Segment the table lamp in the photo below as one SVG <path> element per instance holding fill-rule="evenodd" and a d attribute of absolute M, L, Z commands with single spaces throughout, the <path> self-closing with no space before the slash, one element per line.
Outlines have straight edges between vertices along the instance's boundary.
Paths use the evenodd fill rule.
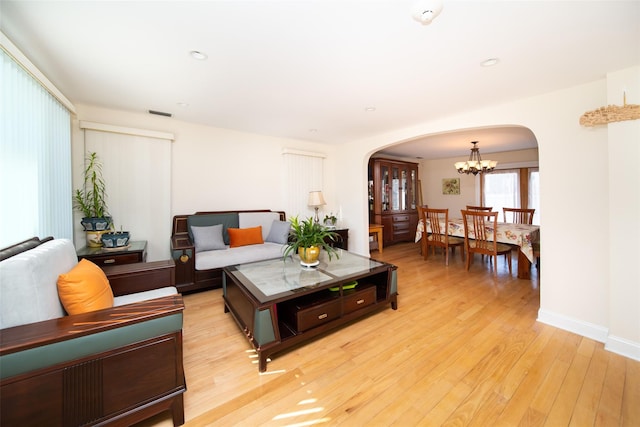
<path fill-rule="evenodd" d="M 314 207 L 315 213 L 314 222 L 319 223 L 319 217 L 318 213 L 319 207 L 325 205 L 326 203 L 323 197 L 322 191 L 310 191 L 308 201 L 308 206 Z"/>

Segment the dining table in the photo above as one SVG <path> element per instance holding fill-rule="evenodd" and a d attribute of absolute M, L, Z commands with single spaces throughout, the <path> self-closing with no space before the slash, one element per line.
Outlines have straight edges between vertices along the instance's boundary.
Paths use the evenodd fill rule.
<path fill-rule="evenodd" d="M 498 242 L 516 246 L 519 246 L 518 257 L 518 268 L 517 277 L 523 279 L 530 279 L 531 263 L 535 262 L 534 248 L 534 244 L 539 242 L 540 238 L 540 226 L 536 225 L 509 223 L 498 222 L 496 236 Z M 464 223 L 462 218 L 449 218 L 448 224 L 446 228 L 443 220 L 439 228 L 448 230 L 448 236 L 465 237 Z M 420 219 L 417 226 L 415 238 L 416 243 L 420 241 L 425 230 L 425 223 Z M 493 234 L 493 225 L 489 223 L 486 227 L 489 233 Z M 430 232 L 430 227 L 428 219 L 427 222 L 427 232 Z"/>

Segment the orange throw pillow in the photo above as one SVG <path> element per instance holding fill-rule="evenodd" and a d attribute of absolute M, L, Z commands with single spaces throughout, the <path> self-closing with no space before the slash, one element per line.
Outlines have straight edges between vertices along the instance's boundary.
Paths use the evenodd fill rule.
<path fill-rule="evenodd" d="M 114 298 L 108 279 L 102 269 L 92 262 L 82 258 L 80 262 L 65 274 L 60 274 L 58 278 L 57 285 L 59 297 L 67 313 L 71 315 L 78 314 L 108 308 L 113 306 Z"/>
<path fill-rule="evenodd" d="M 259 244 L 265 243 L 262 236 L 262 229 L 261 225 L 256 227 L 240 229 L 238 228 L 229 228 L 227 229 L 229 236 L 230 247 L 236 247 L 248 245 Z"/>

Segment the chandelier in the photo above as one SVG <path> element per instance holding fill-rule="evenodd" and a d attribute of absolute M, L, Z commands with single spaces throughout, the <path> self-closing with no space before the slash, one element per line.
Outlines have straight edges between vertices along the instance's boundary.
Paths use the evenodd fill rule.
<path fill-rule="evenodd" d="M 479 173 L 484 173 L 491 172 L 497 165 L 497 161 L 487 160 L 482 160 L 479 152 L 479 148 L 475 147 L 478 141 L 472 141 L 473 147 L 470 154 L 469 159 L 465 162 L 456 162 L 454 166 L 459 173 L 471 174 L 476 175 Z"/>

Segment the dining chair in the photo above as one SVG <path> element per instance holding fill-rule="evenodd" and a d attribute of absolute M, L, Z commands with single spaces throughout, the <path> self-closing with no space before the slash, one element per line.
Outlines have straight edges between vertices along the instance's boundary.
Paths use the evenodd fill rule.
<path fill-rule="evenodd" d="M 467 210 L 480 211 L 492 211 L 493 209 L 492 207 L 478 206 L 466 205 Z"/>
<path fill-rule="evenodd" d="M 510 276 L 512 272 L 512 267 L 511 256 L 512 246 L 497 242 L 497 234 L 498 212 L 475 211 L 469 210 L 461 210 L 465 233 L 464 244 L 466 255 L 466 269 L 469 270 L 471 262 L 475 253 L 491 256 L 493 260 L 494 275 L 497 275 L 497 259 L 498 255 L 505 255 L 508 261 L 509 272 Z"/>
<path fill-rule="evenodd" d="M 527 224 L 531 225 L 533 220 L 535 209 L 517 208 L 503 208 L 504 222 L 509 222 L 519 224 Z M 510 214 L 511 221 L 508 220 L 508 214 Z"/>
<path fill-rule="evenodd" d="M 455 247 L 460 247 L 461 258 L 464 262 L 464 239 L 459 237 L 451 236 L 448 233 L 448 223 L 449 225 L 448 209 L 438 209 L 428 208 L 423 210 L 425 219 L 425 232 L 427 222 L 431 229 L 430 233 L 423 233 L 423 258 L 427 261 L 429 246 L 435 256 L 435 247 L 442 247 L 445 255 L 445 265 L 448 266 L 449 258 L 449 248 L 455 253 Z"/>
<path fill-rule="evenodd" d="M 426 253 L 427 247 L 426 242 L 427 228 L 427 224 L 426 211 L 429 207 L 426 205 L 418 205 L 418 212 L 419 215 L 418 220 L 422 225 L 423 229 L 422 238 L 420 239 L 421 247 L 421 253 L 426 260 Z"/>

